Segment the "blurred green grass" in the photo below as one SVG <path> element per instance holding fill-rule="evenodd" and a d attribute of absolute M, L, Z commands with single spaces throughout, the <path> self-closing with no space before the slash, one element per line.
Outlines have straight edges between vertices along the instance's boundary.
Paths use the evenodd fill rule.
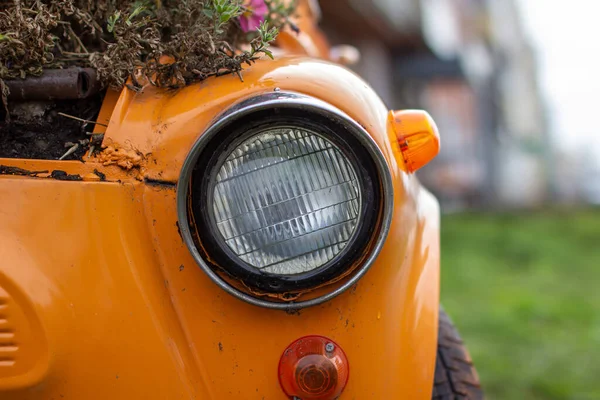
<path fill-rule="evenodd" d="M 489 399 L 586 399 L 600 399 L 600 210 L 581 210 L 571 212 L 559 211 L 507 214 L 461 214 L 444 216 L 442 220 L 442 303 L 458 327 L 470 351 Z"/>

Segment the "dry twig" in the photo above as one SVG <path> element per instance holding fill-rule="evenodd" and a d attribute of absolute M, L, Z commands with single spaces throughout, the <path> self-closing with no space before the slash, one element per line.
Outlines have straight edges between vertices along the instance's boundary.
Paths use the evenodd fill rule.
<path fill-rule="evenodd" d="M 81 122 L 85 124 L 96 124 L 104 127 L 108 127 L 108 125 L 95 121 L 83 119 L 78 117 L 67 114 L 66 113 L 58 112 L 57 115 L 76 120 Z"/>

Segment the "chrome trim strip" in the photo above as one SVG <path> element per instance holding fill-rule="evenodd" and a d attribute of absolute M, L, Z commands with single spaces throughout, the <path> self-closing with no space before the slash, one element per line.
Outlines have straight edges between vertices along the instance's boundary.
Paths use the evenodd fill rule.
<path fill-rule="evenodd" d="M 333 299 L 357 283 L 361 277 L 365 275 L 379 253 L 388 235 L 391 224 L 393 208 L 393 190 L 391 174 L 382 152 L 368 133 L 355 121 L 342 111 L 323 101 L 308 96 L 295 93 L 278 91 L 270 93 L 262 94 L 236 104 L 222 115 L 197 139 L 183 165 L 177 186 L 177 209 L 179 225 L 183 240 L 197 263 L 213 282 L 230 294 L 248 303 L 267 308 L 291 311 L 317 305 Z M 224 280 L 206 264 L 195 245 L 189 224 L 188 211 L 188 200 L 189 184 L 193 170 L 204 147 L 224 126 L 243 116 L 270 108 L 289 108 L 302 109 L 321 114 L 344 124 L 366 148 L 373 156 L 382 183 L 383 211 L 380 234 L 369 256 L 360 268 L 356 270 L 349 280 L 335 290 L 323 296 L 304 301 L 284 303 L 269 301 L 249 295 L 238 290 Z"/>

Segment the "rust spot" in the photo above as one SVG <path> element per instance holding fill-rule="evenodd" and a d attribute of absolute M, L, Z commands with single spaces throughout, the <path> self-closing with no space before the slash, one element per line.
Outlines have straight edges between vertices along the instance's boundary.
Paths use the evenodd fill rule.
<path fill-rule="evenodd" d="M 100 178 L 100 181 L 106 181 L 106 175 L 104 173 L 100 172 L 96 169 L 92 172 Z"/>
<path fill-rule="evenodd" d="M 40 174 L 46 174 L 50 171 L 46 170 L 42 171 L 29 171 L 21 168 L 8 166 L 0 165 L 0 175 L 7 175 L 30 176 L 34 176 L 34 177 Z"/>
<path fill-rule="evenodd" d="M 66 181 L 81 181 L 83 180 L 81 176 L 77 174 L 73 174 L 73 175 L 69 174 L 64 171 L 60 170 L 53 170 L 50 175 L 50 177 L 57 180 Z"/>
<path fill-rule="evenodd" d="M 183 239 L 180 228 L 178 220 L 175 224 L 177 228 L 177 231 L 181 239 L 183 240 Z"/>
<path fill-rule="evenodd" d="M 286 309 L 285 312 L 290 315 L 295 315 L 300 316 L 301 314 L 300 309 L 292 308 L 288 308 L 290 309 Z"/>
<path fill-rule="evenodd" d="M 166 188 L 170 189 L 176 187 L 176 182 L 167 181 L 163 180 L 147 178 L 145 178 L 144 181 L 147 185 L 162 188 Z"/>
<path fill-rule="evenodd" d="M 220 343 L 219 341 L 218 346 L 220 352 L 223 352 L 223 346 L 221 342 Z"/>

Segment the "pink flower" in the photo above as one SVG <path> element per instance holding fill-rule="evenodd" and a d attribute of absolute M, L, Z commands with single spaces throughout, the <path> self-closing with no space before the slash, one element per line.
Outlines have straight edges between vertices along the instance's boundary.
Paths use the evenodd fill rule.
<path fill-rule="evenodd" d="M 265 0 L 246 0 L 244 7 L 244 11 L 239 18 L 241 28 L 244 32 L 248 32 L 256 30 L 265 19 L 269 12 L 268 6 L 266 5 Z"/>

